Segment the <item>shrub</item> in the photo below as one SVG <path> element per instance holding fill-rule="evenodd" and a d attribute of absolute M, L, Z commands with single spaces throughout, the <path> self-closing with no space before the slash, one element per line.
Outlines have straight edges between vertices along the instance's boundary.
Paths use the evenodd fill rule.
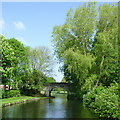
<path fill-rule="evenodd" d="M 94 91 L 92 91 L 83 96 L 83 102 L 85 106 L 90 107 L 90 104 L 93 102 L 95 102 L 96 93 L 95 95 Z"/>
<path fill-rule="evenodd" d="M 85 79 L 85 83 L 84 84 L 81 88 L 81 91 L 85 94 L 90 91 L 92 90 L 92 89 L 95 85 L 97 81 L 97 75 L 96 74 L 92 74 L 87 78 Z"/>
<path fill-rule="evenodd" d="M 17 97 L 20 96 L 20 91 L 18 90 L 5 90 L 7 91 L 3 90 L 2 93 L 2 98 Z"/>
<path fill-rule="evenodd" d="M 37 93 L 39 93 L 39 91 L 32 89 L 22 89 L 21 91 L 21 95 L 22 94 L 26 96 L 33 96 Z"/>
<path fill-rule="evenodd" d="M 95 102 L 96 95 L 102 94 L 101 93 L 104 88 L 103 86 L 100 86 L 98 87 L 93 90 L 89 92 L 85 95 L 83 95 L 83 102 L 85 106 L 90 107 L 90 104 L 93 102 Z"/>
<path fill-rule="evenodd" d="M 5 98 L 6 96 L 5 90 L 3 88 L 2 90 L 2 98 Z"/>
<path fill-rule="evenodd" d="M 104 89 L 102 93 L 100 95 L 96 95 L 95 102 L 90 104 L 90 107 L 94 108 L 94 111 L 100 115 L 102 117 L 107 117 L 110 118 L 108 117 L 115 118 L 118 116 L 118 98 L 119 96 L 114 93 L 109 90 L 111 89 Z"/>
<path fill-rule="evenodd" d="M 112 84 L 110 84 L 112 85 L 107 88 L 105 87 L 100 86 L 102 87 L 98 87 L 85 95 L 84 94 L 83 100 L 83 104 L 88 107 L 93 109 L 96 114 L 97 112 L 100 116 L 101 117 L 113 118 L 117 118 L 120 119 L 120 113 L 118 111 L 118 101 L 119 97 L 118 92 L 118 84 L 116 83 Z"/>

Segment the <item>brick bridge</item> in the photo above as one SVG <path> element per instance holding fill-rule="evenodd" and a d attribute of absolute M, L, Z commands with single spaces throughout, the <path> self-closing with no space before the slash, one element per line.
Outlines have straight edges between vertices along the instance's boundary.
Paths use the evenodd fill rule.
<path fill-rule="evenodd" d="M 51 92 L 54 88 L 59 87 L 64 88 L 69 94 L 68 83 L 62 82 L 56 82 L 54 83 L 50 83 L 44 84 L 44 93 L 45 95 L 50 97 L 51 96 Z"/>

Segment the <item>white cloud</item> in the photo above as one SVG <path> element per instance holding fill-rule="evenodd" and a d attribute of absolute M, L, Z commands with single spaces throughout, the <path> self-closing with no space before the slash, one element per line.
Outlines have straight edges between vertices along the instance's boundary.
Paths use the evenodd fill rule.
<path fill-rule="evenodd" d="M 22 37 L 18 38 L 15 38 L 22 43 L 27 46 L 30 46 L 30 44 L 25 41 Z"/>
<path fill-rule="evenodd" d="M 20 21 L 16 22 L 13 22 L 13 24 L 14 24 L 16 28 L 21 29 L 25 29 L 25 28 L 24 24 Z"/>

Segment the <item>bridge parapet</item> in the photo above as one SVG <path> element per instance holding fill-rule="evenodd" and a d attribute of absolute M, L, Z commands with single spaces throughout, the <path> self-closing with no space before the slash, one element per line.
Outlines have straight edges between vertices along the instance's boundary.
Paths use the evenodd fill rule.
<path fill-rule="evenodd" d="M 51 92 L 54 88 L 59 87 L 63 88 L 68 92 L 69 92 L 68 85 L 68 83 L 62 82 L 56 82 L 54 83 L 48 83 L 44 84 L 44 91 L 45 95 L 49 96 L 50 97 L 51 96 Z"/>

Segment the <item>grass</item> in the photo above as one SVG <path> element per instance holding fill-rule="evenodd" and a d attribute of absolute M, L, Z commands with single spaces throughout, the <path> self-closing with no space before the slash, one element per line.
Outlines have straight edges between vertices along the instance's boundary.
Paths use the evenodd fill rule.
<path fill-rule="evenodd" d="M 14 97 L 2 99 L 2 106 L 3 104 L 12 103 L 10 104 L 17 102 L 21 102 L 25 100 L 28 100 L 36 98 L 41 99 L 47 98 L 45 97 L 37 97 L 25 96 L 21 96 L 19 97 Z"/>

